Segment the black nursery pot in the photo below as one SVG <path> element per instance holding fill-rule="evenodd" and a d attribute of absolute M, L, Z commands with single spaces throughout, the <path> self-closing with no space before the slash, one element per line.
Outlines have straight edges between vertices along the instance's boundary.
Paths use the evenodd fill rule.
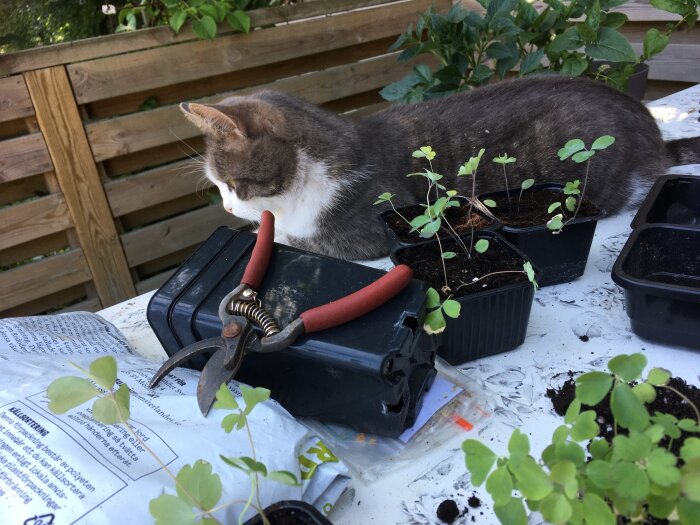
<path fill-rule="evenodd" d="M 624 289 L 626 309 L 631 321 L 632 330 L 641 337 L 660 342 L 700 349 L 700 229 L 680 227 L 645 225 L 633 231 L 615 263 L 612 272 L 612 280 Z"/>
<path fill-rule="evenodd" d="M 645 224 L 668 224 L 700 228 L 700 176 L 665 175 L 658 178 L 654 183 L 632 222 L 632 228 L 637 228 Z"/>
<path fill-rule="evenodd" d="M 541 272 L 538 283 L 541 287 L 573 281 L 584 273 L 597 223 L 601 215 L 596 209 L 596 214 L 587 216 L 579 216 L 573 221 L 567 224 L 560 233 L 554 234 L 543 224 L 526 227 L 514 227 L 503 224 L 497 232 L 525 254 Z M 539 190 L 562 190 L 563 184 L 550 183 L 531 186 L 526 192 L 535 192 Z M 506 198 L 507 191 L 480 194 L 479 200 L 492 199 L 496 200 Z M 520 188 L 509 190 L 512 198 L 520 193 Z M 494 213 L 499 213 L 497 207 Z"/>
<path fill-rule="evenodd" d="M 390 254 L 393 258 L 397 251 L 403 248 L 424 244 L 432 242 L 432 238 L 428 239 L 424 239 L 420 237 L 416 231 L 415 235 L 415 242 L 408 242 L 402 241 L 395 231 L 391 227 L 388 223 L 389 218 L 398 215 L 392 208 L 383 212 L 379 215 L 384 229 Z M 501 225 L 500 221 L 496 218 L 474 207 L 472 211 L 486 221 L 486 225 L 480 228 L 473 230 L 478 231 L 485 230 L 490 231 L 498 229 Z M 420 205 L 413 205 L 396 209 L 410 221 L 415 215 L 407 217 L 412 214 L 406 212 Z M 459 234 L 460 237 L 469 237 L 472 233 L 470 229 Z M 468 201 L 459 196 L 456 200 L 462 201 L 461 207 L 468 206 Z M 441 234 L 440 239 L 450 238 L 449 234 Z"/>
<path fill-rule="evenodd" d="M 284 500 L 271 505 L 264 509 L 264 513 L 271 525 L 332 525 L 332 522 L 325 517 L 320 511 L 311 505 L 303 501 L 291 500 Z M 256 514 L 244 523 L 244 525 L 262 525 L 263 521 L 260 515 Z"/>
<path fill-rule="evenodd" d="M 442 334 L 442 343 L 437 353 L 449 363 L 455 365 L 483 357 L 508 351 L 520 346 L 524 341 L 534 295 L 534 287 L 528 280 L 520 282 L 471 294 L 452 298 L 461 304 L 461 313 L 457 319 L 446 317 L 446 328 Z M 475 232 L 475 240 L 485 239 L 502 247 L 524 263 L 527 259 L 525 255 L 495 232 L 489 231 Z M 411 247 L 398 250 L 392 257 L 394 264 L 406 263 L 405 256 L 420 247 Z"/>

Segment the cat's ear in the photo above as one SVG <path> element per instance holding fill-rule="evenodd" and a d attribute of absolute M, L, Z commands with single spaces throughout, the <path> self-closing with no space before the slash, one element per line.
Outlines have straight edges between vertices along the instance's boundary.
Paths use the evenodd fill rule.
<path fill-rule="evenodd" d="M 220 136 L 224 138 L 228 138 L 247 139 L 246 135 L 236 123 L 228 116 L 215 107 L 211 106 L 194 103 L 181 103 L 180 108 L 187 119 L 197 126 L 200 130 L 206 133 Z"/>

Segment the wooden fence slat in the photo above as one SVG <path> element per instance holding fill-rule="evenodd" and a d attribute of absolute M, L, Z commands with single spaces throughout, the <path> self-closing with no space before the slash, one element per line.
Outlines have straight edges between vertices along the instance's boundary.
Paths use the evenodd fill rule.
<path fill-rule="evenodd" d="M 0 289 L 2 293 L 0 297 L 0 312 L 22 304 L 88 281 L 92 278 L 81 249 L 77 249 L 53 256 L 0 273 Z"/>
<path fill-rule="evenodd" d="M 34 111 L 32 106 L 30 97 L 23 79 L 21 75 L 17 75 L 5 78 L 0 78 L 0 123 L 33 115 Z"/>
<path fill-rule="evenodd" d="M 102 309 L 102 307 L 98 299 L 92 298 L 93 299 L 88 299 L 61 309 L 56 312 L 57 313 L 81 312 L 85 311 L 90 312 L 96 312 Z"/>
<path fill-rule="evenodd" d="M 14 53 L 0 54 L 0 77 L 26 71 L 88 60 L 96 58 L 132 52 L 170 44 L 181 43 L 198 39 L 188 23 L 177 35 L 168 27 L 159 27 L 124 33 L 102 36 L 39 48 L 25 50 Z M 393 2 L 397 0 L 313 0 L 301 3 L 257 9 L 247 12 L 251 19 L 251 28 L 270 26 L 281 23 L 358 8 Z M 223 25 L 218 28 L 217 35 L 223 35 L 234 31 L 227 25 Z"/>
<path fill-rule="evenodd" d="M 51 161 L 44 139 L 40 133 L 34 133 L 16 138 L 0 141 L 0 183 L 21 179 L 49 171 L 53 169 Z"/>
<path fill-rule="evenodd" d="M 663 80 L 679 82 L 683 82 L 700 83 L 700 45 L 678 44 L 669 44 L 663 52 L 651 58 L 648 62 L 650 68 L 649 73 L 649 79 L 654 80 Z M 642 44 L 632 44 L 637 52 L 641 53 L 642 48 Z"/>
<path fill-rule="evenodd" d="M 48 196 L 0 209 L 0 251 L 56 232 L 66 230 L 72 226 L 65 200 L 61 194 L 53 194 Z"/>
<path fill-rule="evenodd" d="M 120 217 L 124 215 L 208 188 L 212 185 L 208 180 L 200 182 L 203 174 L 197 161 L 187 160 L 145 171 L 136 175 L 111 181 L 105 184 L 105 189 L 114 217 Z"/>
<path fill-rule="evenodd" d="M 224 225 L 234 227 L 245 224 L 245 221 L 235 218 L 226 212 L 221 205 L 211 205 L 122 235 L 122 242 L 130 267 L 134 267 L 176 251 L 199 243 L 206 239 L 217 227 Z"/>
<path fill-rule="evenodd" d="M 397 52 L 357 63 L 340 66 L 301 76 L 284 79 L 270 84 L 243 89 L 198 100 L 201 103 L 214 103 L 230 95 L 244 95 L 260 89 L 269 88 L 299 95 L 317 104 L 382 87 L 408 73 L 414 64 L 400 64 L 396 62 Z M 178 105 L 171 105 L 147 111 L 86 124 L 87 133 L 95 159 L 100 161 L 173 142 L 178 139 L 184 140 L 199 135 L 200 131 L 182 116 Z"/>
<path fill-rule="evenodd" d="M 434 4 L 434 0 L 416 0 L 408 2 L 402 2 L 305 21 L 303 24 L 293 23 L 243 34 L 225 36 L 212 41 L 200 41 L 68 65 L 68 69 L 77 101 L 81 104 L 117 96 L 277 62 L 326 50 L 336 49 L 399 34 L 414 20 L 417 13 Z M 441 0 L 440 5 L 449 5 L 449 1 Z M 186 61 L 181 60 L 185 52 L 188 57 Z"/>
<path fill-rule="evenodd" d="M 135 290 L 98 172 L 93 160 L 78 111 L 73 99 L 69 80 L 64 67 L 58 66 L 53 68 L 28 72 L 24 75 L 36 112 L 37 120 L 44 136 L 54 165 L 55 173 L 64 195 L 83 251 L 87 260 L 99 298 L 105 307 L 134 296 Z"/>

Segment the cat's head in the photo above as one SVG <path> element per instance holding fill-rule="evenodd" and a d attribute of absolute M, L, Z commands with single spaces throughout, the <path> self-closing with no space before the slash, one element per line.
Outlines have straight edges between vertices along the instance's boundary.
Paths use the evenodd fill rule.
<path fill-rule="evenodd" d="M 297 159 L 296 135 L 293 128 L 287 121 L 281 111 L 269 103 L 249 97 L 231 97 L 214 106 L 183 102 L 180 107 L 185 116 L 205 134 L 206 140 L 205 169 L 207 177 L 219 188 L 225 209 L 239 217 L 255 221 L 259 220 L 262 210 L 269 209 L 274 211 L 276 202 L 293 188 Z"/>

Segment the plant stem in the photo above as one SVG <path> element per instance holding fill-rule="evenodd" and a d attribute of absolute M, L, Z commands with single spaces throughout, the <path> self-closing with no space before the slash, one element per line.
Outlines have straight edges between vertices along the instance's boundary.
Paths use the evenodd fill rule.
<path fill-rule="evenodd" d="M 511 270 L 509 271 L 502 271 L 494 272 L 487 274 L 472 281 L 468 283 L 464 283 L 457 288 L 457 290 L 461 289 L 462 287 L 469 286 L 489 277 L 494 275 L 510 273 L 520 273 L 525 274 L 525 271 L 515 270 Z"/>
<path fill-rule="evenodd" d="M 505 164 L 503 164 L 503 169 L 505 182 L 505 186 L 508 200 L 510 206 L 512 204 L 511 201 L 508 185 L 507 173 Z"/>
<path fill-rule="evenodd" d="M 411 226 L 410 221 L 407 220 L 405 216 L 404 216 L 396 209 L 392 200 L 390 198 L 389 201 L 391 205 L 394 212 L 410 226 Z"/>
<path fill-rule="evenodd" d="M 565 222 L 566 225 L 575 219 L 578 213 L 583 201 L 585 193 L 587 180 L 590 164 L 590 157 L 586 162 L 586 170 L 580 196 L 579 197 L 576 209 L 572 217 Z"/>
<path fill-rule="evenodd" d="M 673 387 L 666 385 L 658 385 L 662 388 L 664 388 L 673 392 L 677 395 L 683 400 L 688 403 L 695 413 L 698 425 L 700 425 L 700 412 L 693 402 L 689 398 L 679 391 Z"/>

